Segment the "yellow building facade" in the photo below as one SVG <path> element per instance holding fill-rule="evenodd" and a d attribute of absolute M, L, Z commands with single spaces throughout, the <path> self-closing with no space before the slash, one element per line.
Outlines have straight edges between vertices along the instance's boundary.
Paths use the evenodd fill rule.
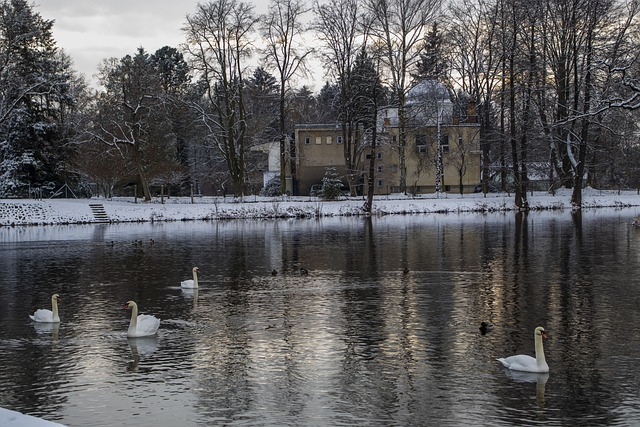
<path fill-rule="evenodd" d="M 404 150 L 406 192 L 412 194 L 423 194 L 436 192 L 436 175 L 438 160 L 438 147 L 442 150 L 442 167 L 441 192 L 472 193 L 481 182 L 481 161 L 480 128 L 471 115 L 467 117 L 467 122 L 461 123 L 457 120 L 433 126 L 409 126 L 406 130 Z M 349 185 L 345 163 L 343 134 L 340 125 L 317 125 L 297 125 L 295 131 L 295 153 L 291 153 L 294 165 L 292 169 L 293 194 L 308 195 L 313 184 L 321 184 L 328 168 L 334 168 L 345 185 Z M 375 151 L 374 192 L 381 195 L 400 192 L 401 167 L 400 154 L 400 128 L 392 124 L 394 120 L 387 120 L 387 125 L 379 128 Z M 363 148 L 357 163 L 359 169 L 354 175 L 357 194 L 366 194 L 368 186 L 369 161 L 371 154 L 370 142 L 359 133 L 360 144 Z"/>
<path fill-rule="evenodd" d="M 425 80 L 417 83 L 407 94 L 404 112 L 404 135 L 401 135 L 398 107 L 381 108 L 377 114 L 375 150 L 372 155 L 371 133 L 359 131 L 353 134 L 358 148 L 354 168 L 348 172 L 345 162 L 345 137 L 339 124 L 319 125 L 297 125 L 295 131 L 295 140 L 291 155 L 291 170 L 292 194 L 308 195 L 312 185 L 321 184 L 327 169 L 334 169 L 345 185 L 350 185 L 357 195 L 365 195 L 368 188 L 370 159 L 373 154 L 375 160 L 373 186 L 375 194 L 389 194 L 403 191 L 401 182 L 404 171 L 405 191 L 410 194 L 422 194 L 440 191 L 445 192 L 468 193 L 475 191 L 481 181 L 482 162 L 480 132 L 474 104 L 470 103 L 466 108 L 455 111 L 448 88 L 436 81 Z M 440 186 L 435 184 L 440 169 Z"/>

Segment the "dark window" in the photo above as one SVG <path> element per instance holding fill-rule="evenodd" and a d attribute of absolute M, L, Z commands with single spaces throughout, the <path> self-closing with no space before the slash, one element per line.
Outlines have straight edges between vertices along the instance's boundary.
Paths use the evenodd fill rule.
<path fill-rule="evenodd" d="M 443 152 L 449 152 L 449 138 L 447 134 L 441 136 L 441 147 Z"/>
<path fill-rule="evenodd" d="M 415 139 L 416 143 L 416 151 L 419 153 L 426 153 L 427 151 L 427 135 L 421 134 L 417 135 Z"/>

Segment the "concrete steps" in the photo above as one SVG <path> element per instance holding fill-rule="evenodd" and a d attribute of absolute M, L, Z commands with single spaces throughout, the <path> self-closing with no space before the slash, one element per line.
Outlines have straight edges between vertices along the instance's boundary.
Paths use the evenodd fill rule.
<path fill-rule="evenodd" d="M 95 221 L 96 222 L 103 223 L 107 223 L 111 222 L 111 221 L 105 210 L 103 205 L 101 204 L 89 204 L 89 206 L 93 214 Z"/>

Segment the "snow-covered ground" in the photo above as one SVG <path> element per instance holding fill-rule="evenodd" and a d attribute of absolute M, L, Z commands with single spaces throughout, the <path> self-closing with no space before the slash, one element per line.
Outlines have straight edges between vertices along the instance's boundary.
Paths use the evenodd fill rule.
<path fill-rule="evenodd" d="M 65 427 L 61 424 L 60 424 L 44 420 L 17 412 L 2 408 L 0 408 L 0 426 L 5 427 Z"/>
<path fill-rule="evenodd" d="M 0 226 L 69 224 L 100 222 L 100 206 L 92 210 L 92 205 L 101 205 L 107 217 L 102 222 L 133 222 L 273 218 L 338 216 L 362 215 L 364 199 L 360 197 L 337 201 L 323 201 L 315 197 L 287 197 L 269 198 L 249 196 L 240 199 L 205 197 L 192 199 L 188 197 L 156 199 L 148 203 L 141 202 L 135 203 L 133 199 L 120 199 L 108 200 L 96 198 L 90 199 L 0 200 Z M 481 194 L 458 194 L 424 195 L 414 198 L 402 195 L 379 196 L 374 199 L 373 215 L 432 213 L 505 211 L 514 210 L 513 194 L 489 194 L 485 197 Z M 640 206 L 640 195 L 635 191 L 601 191 L 587 188 L 583 193 L 583 209 L 603 207 L 625 207 Z M 554 195 L 544 192 L 536 192 L 528 195 L 529 205 L 536 210 L 571 210 L 571 190 L 560 190 Z"/>

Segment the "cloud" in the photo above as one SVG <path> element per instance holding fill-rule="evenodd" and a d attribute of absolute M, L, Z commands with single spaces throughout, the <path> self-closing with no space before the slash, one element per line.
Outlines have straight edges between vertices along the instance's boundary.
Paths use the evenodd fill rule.
<path fill-rule="evenodd" d="M 75 69 L 86 77 L 91 86 L 98 87 L 96 75 L 103 60 L 110 58 L 121 58 L 128 54 L 134 55 L 139 47 L 143 47 L 147 52 L 152 53 L 165 46 L 177 47 L 186 40 L 182 29 L 186 22 L 187 15 L 195 14 L 199 0 L 109 0 L 98 2 L 83 0 L 41 0 L 42 4 L 36 4 L 34 10 L 47 20 L 54 20 L 53 35 L 58 47 L 73 59 Z M 266 13 L 268 1 L 262 0 L 253 0 L 255 14 Z M 322 86 L 319 82 L 310 81 L 311 86 L 317 85 L 317 91 Z"/>
<path fill-rule="evenodd" d="M 45 19 L 54 20 L 53 34 L 59 48 L 63 49 L 73 60 L 77 70 L 91 80 L 103 59 L 113 57 L 120 58 L 128 54 L 134 54 L 139 46 L 151 53 L 164 46 L 176 47 L 185 40 L 181 29 L 186 20 L 186 16 L 196 10 L 197 0 L 178 1 L 172 0 L 111 0 L 99 3 L 82 0 L 47 0 L 41 4 L 35 6 L 35 10 Z"/>

